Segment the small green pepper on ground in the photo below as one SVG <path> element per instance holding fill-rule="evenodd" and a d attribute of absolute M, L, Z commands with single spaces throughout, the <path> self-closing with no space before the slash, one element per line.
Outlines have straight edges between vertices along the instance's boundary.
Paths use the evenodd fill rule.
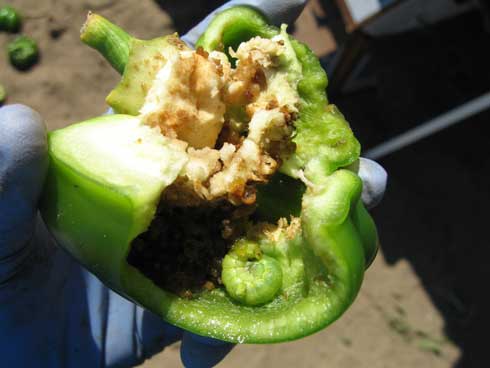
<path fill-rule="evenodd" d="M 32 38 L 25 36 L 19 36 L 14 40 L 7 45 L 7 50 L 10 62 L 16 68 L 20 70 L 26 70 L 30 68 L 38 62 L 39 56 L 39 52 L 37 44 Z"/>
<path fill-rule="evenodd" d="M 7 93 L 3 85 L 1 83 L 0 85 L 0 107 L 3 104 L 6 99 L 7 95 Z"/>
<path fill-rule="evenodd" d="M 13 33 L 17 32 L 21 29 L 22 23 L 22 18 L 19 12 L 14 8 L 10 6 L 4 6 L 0 8 L 0 31 L 4 31 Z"/>

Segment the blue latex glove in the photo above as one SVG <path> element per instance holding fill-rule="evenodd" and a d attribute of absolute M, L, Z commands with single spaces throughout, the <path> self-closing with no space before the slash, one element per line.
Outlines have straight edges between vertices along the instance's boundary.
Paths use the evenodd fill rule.
<path fill-rule="evenodd" d="M 124 299 L 107 288 L 54 243 L 37 214 L 37 201 L 41 191 L 47 166 L 47 157 L 45 128 L 38 113 L 22 105 L 12 105 L 0 109 L 0 347 L 1 365 L 7 367 L 129 367 L 160 351 L 170 343 L 182 339 L 181 358 L 186 367 L 207 367 L 215 365 L 228 353 L 232 345 L 215 340 L 202 338 L 169 325 L 149 312 Z M 257 6 L 271 19 L 280 22 L 293 20 L 299 13 L 305 1 L 270 1 L 235 1 L 230 3 L 251 4 Z M 206 28 L 202 22 L 187 35 L 186 42 L 194 43 L 200 31 Z"/>

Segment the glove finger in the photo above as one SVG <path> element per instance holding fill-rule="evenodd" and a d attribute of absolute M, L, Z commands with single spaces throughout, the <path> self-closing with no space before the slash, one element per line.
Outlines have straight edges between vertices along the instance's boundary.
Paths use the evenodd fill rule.
<path fill-rule="evenodd" d="M 185 332 L 182 339 L 181 352 L 181 359 L 184 366 L 188 368 L 201 368 L 212 367 L 219 363 L 231 350 L 235 345 L 219 340 L 204 337 L 187 332 Z"/>
<path fill-rule="evenodd" d="M 138 340 L 140 343 L 145 358 L 149 358 L 160 351 L 167 346 L 182 339 L 183 331 L 179 328 L 169 324 L 162 320 L 162 319 L 151 312 L 140 307 L 137 307 L 137 330 Z"/>
<path fill-rule="evenodd" d="M 384 195 L 387 184 L 387 173 L 381 165 L 374 161 L 364 158 L 360 158 L 358 174 L 363 181 L 362 200 L 366 207 L 370 209 L 378 205 Z"/>
<path fill-rule="evenodd" d="M 293 24 L 296 19 L 300 14 L 308 0 L 232 0 L 212 12 L 202 21 L 185 35 L 182 38 L 189 46 L 194 47 L 199 37 L 205 30 L 215 14 L 230 7 L 238 5 L 248 5 L 258 9 L 267 17 L 272 24 L 279 25 L 282 23 Z"/>
<path fill-rule="evenodd" d="M 0 108 L 0 284 L 14 273 L 28 254 L 26 246 L 33 233 L 37 202 L 42 189 L 48 163 L 46 132 L 41 116 L 29 107 L 21 105 L 11 105 Z"/>

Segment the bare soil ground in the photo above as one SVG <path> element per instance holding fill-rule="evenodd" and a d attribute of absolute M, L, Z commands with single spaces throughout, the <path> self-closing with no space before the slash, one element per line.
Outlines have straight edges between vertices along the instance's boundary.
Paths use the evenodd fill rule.
<path fill-rule="evenodd" d="M 150 0 L 131 1 L 87 0 L 82 1 L 56 0 L 16 0 L 7 2 L 20 9 L 27 17 L 23 31 L 38 41 L 42 54 L 40 63 L 28 72 L 17 72 L 8 64 L 4 50 L 11 35 L 0 34 L 0 81 L 9 92 L 8 103 L 24 103 L 39 111 L 45 119 L 48 129 L 55 129 L 100 114 L 107 109 L 103 99 L 119 80 L 118 75 L 98 54 L 78 41 L 79 29 L 88 10 L 93 10 L 111 19 L 136 36 L 143 38 L 150 38 L 187 28 L 218 2 L 206 2 L 206 7 L 198 1 L 181 2 L 179 8 L 176 1 L 158 2 Z M 362 291 L 351 309 L 330 328 L 299 341 L 269 346 L 249 345 L 237 346 L 219 366 L 226 367 L 336 367 L 431 367 L 438 368 L 453 367 L 461 352 L 444 335 L 444 321 L 410 264 L 404 259 L 387 264 L 382 249 L 376 261 L 367 273 Z M 180 367 L 178 343 L 145 363 L 141 367 Z M 314 39 L 306 26 L 313 19 L 311 14 L 306 14 L 296 28 L 304 38 Z M 320 41 L 316 47 L 323 52 L 327 49 Z"/>

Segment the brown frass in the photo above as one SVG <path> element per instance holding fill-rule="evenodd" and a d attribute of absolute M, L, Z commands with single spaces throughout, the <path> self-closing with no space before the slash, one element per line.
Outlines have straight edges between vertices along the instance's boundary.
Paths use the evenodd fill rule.
<path fill-rule="evenodd" d="M 187 298 L 204 289 L 210 289 L 221 285 L 221 264 L 222 260 L 231 247 L 234 241 L 245 233 L 249 214 L 253 212 L 254 206 L 244 206 L 236 207 L 224 201 L 218 205 L 203 207 L 170 207 L 168 203 L 162 202 L 153 221 L 148 230 L 137 237 L 133 242 L 127 261 L 163 289 Z"/>

